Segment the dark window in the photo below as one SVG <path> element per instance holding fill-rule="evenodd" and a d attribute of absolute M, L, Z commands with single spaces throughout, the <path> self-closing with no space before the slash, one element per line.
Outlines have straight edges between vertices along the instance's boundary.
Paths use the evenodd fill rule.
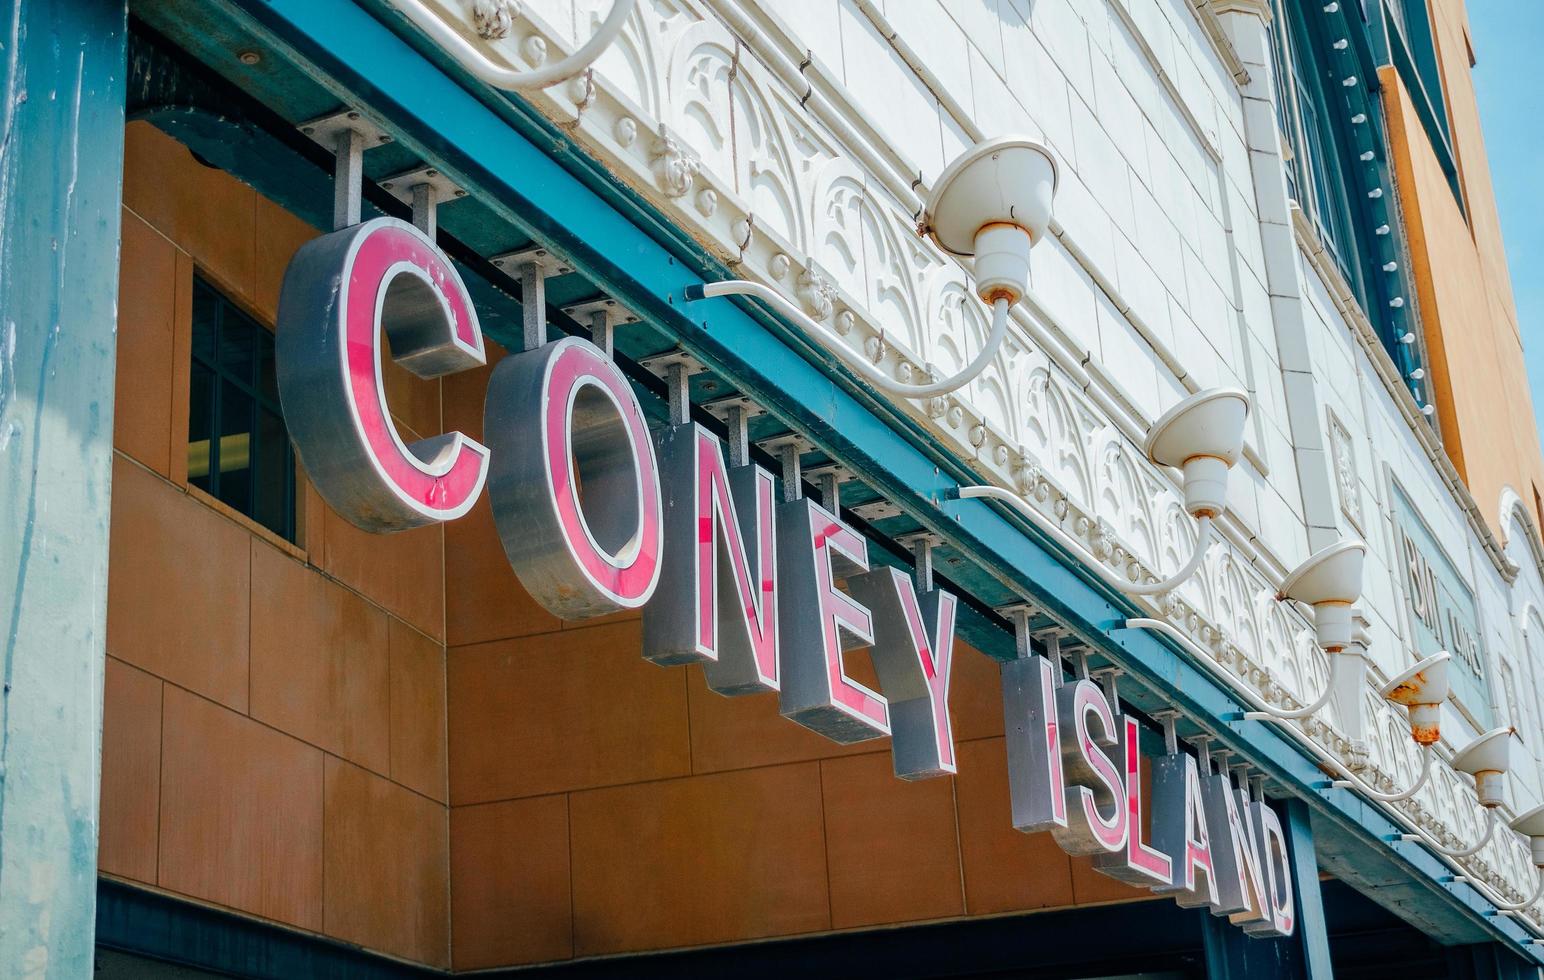
<path fill-rule="evenodd" d="M 195 276 L 193 287 L 188 454 L 188 482 L 292 542 L 296 535 L 294 460 L 278 397 L 273 336 L 262 324 L 236 306 L 205 279 Z"/>
<path fill-rule="evenodd" d="M 1386 132 L 1376 70 L 1368 67 L 1369 42 L 1364 19 L 1344 5 L 1303 5 L 1290 0 L 1277 0 L 1271 27 L 1277 109 L 1290 192 L 1359 303 L 1418 405 L 1431 414 L 1427 381 L 1407 296 L 1410 284 L 1405 271 L 1403 229 L 1393 199 L 1393 184 L 1386 157 Z"/>

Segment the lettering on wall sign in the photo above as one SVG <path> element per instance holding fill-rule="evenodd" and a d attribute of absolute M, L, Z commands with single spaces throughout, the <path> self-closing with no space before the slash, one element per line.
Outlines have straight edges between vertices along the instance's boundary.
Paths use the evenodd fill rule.
<path fill-rule="evenodd" d="M 382 331 L 397 362 L 421 377 L 437 377 L 486 363 L 476 312 L 454 267 L 426 235 L 404 222 L 381 217 L 317 239 L 298 250 L 282 285 L 277 349 L 280 392 L 293 440 L 311 479 L 337 513 L 365 531 L 388 532 L 463 516 L 486 487 L 503 550 L 525 590 L 548 611 L 568 621 L 641 608 L 644 657 L 661 665 L 701 663 L 710 688 L 723 696 L 776 691 L 781 715 L 841 743 L 891 736 L 894 773 L 905 780 L 948 775 L 958 770 L 948 705 L 958 600 L 942 589 L 919 591 L 908 573 L 893 567 L 871 568 L 866 540 L 824 505 L 779 490 L 774 474 L 754 464 L 727 466 L 721 441 L 695 422 L 651 432 L 634 390 L 611 358 L 586 340 L 568 337 L 503 359 L 491 374 L 484 408 L 484 446 L 459 431 L 405 445 L 391 420 L 381 379 Z M 1034 654 L 1000 666 L 1013 826 L 1026 833 L 1048 832 L 1069 853 L 1092 855 L 1098 871 L 1231 917 L 1253 935 L 1291 935 L 1293 898 L 1284 837 L 1274 810 L 1236 789 L 1227 775 L 1200 772 L 1195 757 L 1178 751 L 1152 759 L 1147 789 L 1138 719 L 1118 714 L 1103 690 L 1087 678 L 1064 680 L 1059 662 Z M 874 691 L 848 673 L 844 654 L 866 647 L 880 687 Z M 1421 608 L 1439 609 L 1438 578 L 1422 572 Z"/>
<path fill-rule="evenodd" d="M 1264 801 L 1251 801 L 1225 772 L 1202 774 L 1194 755 L 1172 752 L 1151 760 L 1151 794 L 1143 788 L 1139 721 L 1114 712 L 1104 691 L 1089 679 L 1062 680 L 1060 669 L 1044 656 L 1031 655 L 1001 665 L 1013 826 L 1025 832 L 1049 832 L 1068 853 L 1094 855 L 1094 868 L 1111 877 L 1169 895 L 1184 907 L 1207 906 L 1216 915 L 1227 915 L 1253 935 L 1291 936 L 1293 899 L 1287 852 L 1276 813 Z"/>
<path fill-rule="evenodd" d="M 276 370 L 285 420 L 309 479 L 331 507 L 360 528 L 381 534 L 464 516 L 482 492 L 489 468 L 489 449 L 458 431 L 405 444 L 389 414 L 381 371 L 383 329 L 395 362 L 421 378 L 437 378 L 486 363 L 485 347 L 475 310 L 456 269 L 431 240 L 411 224 L 383 217 L 324 235 L 300 247 L 288 267 L 281 288 L 276 331 Z"/>
<path fill-rule="evenodd" d="M 778 690 L 780 683 L 780 653 L 777 602 L 777 554 L 774 525 L 775 482 L 771 473 L 753 464 L 727 468 L 719 439 L 698 424 L 672 426 L 658 437 L 658 450 L 664 511 L 662 575 L 657 591 L 643 613 L 644 658 L 660 664 L 703 662 L 709 687 L 724 696 Z"/>
<path fill-rule="evenodd" d="M 1118 751 L 1125 787 L 1128 826 L 1126 847 L 1114 853 L 1098 854 L 1093 858 L 1095 868 L 1112 877 L 1130 884 L 1152 888 L 1168 887 L 1173 881 L 1172 861 L 1170 857 L 1143 839 L 1146 829 L 1147 810 L 1144 806 L 1145 795 L 1140 767 L 1140 727 L 1136 718 L 1116 716 L 1121 733 Z"/>
<path fill-rule="evenodd" d="M 542 606 L 564 619 L 580 619 L 643 606 L 651 598 L 660 577 L 662 518 L 659 476 L 654 449 L 641 406 L 621 371 L 597 348 L 580 338 L 565 338 L 531 351 L 510 355 L 498 364 L 490 379 L 486 398 L 484 431 L 493 453 L 490 492 L 494 519 L 504 550 L 523 586 Z"/>
<path fill-rule="evenodd" d="M 912 779 L 956 773 L 953 738 L 947 703 L 952 666 L 956 597 L 935 588 L 919 596 L 909 576 L 897 568 L 889 567 L 850 577 L 846 585 L 856 600 L 870 609 L 875 637 L 870 655 L 888 706 L 896 776 Z"/>
<path fill-rule="evenodd" d="M 838 588 L 837 581 L 869 570 L 866 541 L 819 504 L 805 497 L 782 503 L 777 510 L 781 620 L 785 640 L 780 714 L 844 745 L 891 734 L 888 699 L 848 676 L 842 650 L 869 647 L 875 642 L 873 620 L 870 610 Z"/>
<path fill-rule="evenodd" d="M 1478 603 L 1464 573 L 1447 555 L 1398 481 L 1389 477 L 1396 546 L 1413 645 L 1418 656 L 1427 656 L 1444 649 L 1452 654 L 1451 684 L 1453 697 L 1480 729 L 1491 725 L 1492 707 L 1487 659 L 1482 642 Z"/>

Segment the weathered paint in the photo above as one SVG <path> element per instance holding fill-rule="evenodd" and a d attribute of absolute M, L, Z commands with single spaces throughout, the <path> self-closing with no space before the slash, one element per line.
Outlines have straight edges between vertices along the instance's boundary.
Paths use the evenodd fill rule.
<path fill-rule="evenodd" d="M 122 0 L 14 0 L 0 17 L 3 99 L 0 103 L 0 659 L 0 950 L 7 976 L 87 977 L 92 972 L 114 370 L 124 110 L 126 7 Z"/>

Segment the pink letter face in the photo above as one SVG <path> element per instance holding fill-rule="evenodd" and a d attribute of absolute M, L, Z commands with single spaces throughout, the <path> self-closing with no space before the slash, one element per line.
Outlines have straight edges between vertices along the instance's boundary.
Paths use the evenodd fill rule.
<path fill-rule="evenodd" d="M 952 667 L 956 598 L 935 588 L 919 598 L 910 577 L 899 569 L 888 567 L 849 577 L 847 584 L 855 599 L 870 609 L 876 638 L 870 654 L 889 710 L 895 775 L 906 780 L 956 773 L 952 732 L 948 709 L 948 686 Z"/>
<path fill-rule="evenodd" d="M 1126 790 L 1128 833 L 1126 847 L 1122 852 L 1096 855 L 1093 863 L 1097 870 L 1131 884 L 1153 888 L 1165 887 L 1172 884 L 1172 863 L 1168 856 L 1143 840 L 1144 798 L 1140 768 L 1140 728 L 1136 719 L 1128 716 L 1117 719 L 1122 733 L 1119 750 Z"/>
<path fill-rule="evenodd" d="M 1158 758 L 1153 765 L 1153 837 L 1156 848 L 1169 857 L 1173 870 L 1173 883 L 1169 888 L 1157 887 L 1156 892 L 1173 894 L 1178 904 L 1187 907 L 1217 904 L 1217 890 L 1211 843 L 1200 778 L 1195 758 L 1184 752 L 1173 752 Z"/>
<path fill-rule="evenodd" d="M 1069 853 L 1084 855 L 1124 851 L 1127 841 L 1127 804 L 1119 770 L 1110 750 L 1118 744 L 1119 736 L 1108 701 L 1096 683 L 1083 679 L 1063 685 L 1057 693 L 1057 712 L 1064 735 L 1061 758 L 1067 784 L 1068 826 L 1051 830 L 1059 845 Z"/>
<path fill-rule="evenodd" d="M 1283 828 L 1274 809 L 1264 802 L 1256 802 L 1248 805 L 1254 817 L 1253 826 L 1258 857 L 1263 864 L 1268 898 L 1269 915 L 1266 920 L 1244 925 L 1245 931 L 1253 935 L 1268 935 L 1291 937 L 1295 928 L 1295 903 L 1292 874 Z"/>
<path fill-rule="evenodd" d="M 782 652 L 781 714 L 840 743 L 850 743 L 891 734 L 887 698 L 848 677 L 842 661 L 842 649 L 869 646 L 875 641 L 871 611 L 839 589 L 836 578 L 868 570 L 866 543 L 859 535 L 814 501 L 803 498 L 780 505 L 777 515 L 779 566 L 779 610 Z"/>
<path fill-rule="evenodd" d="M 664 522 L 662 568 L 659 586 L 643 614 L 644 658 L 660 664 L 704 662 L 708 685 L 719 694 L 732 695 L 778 690 L 780 670 L 777 601 L 776 544 L 774 536 L 775 478 L 755 465 L 726 468 L 718 438 L 694 423 L 672 427 L 658 437 L 658 456 L 662 477 Z"/>
<path fill-rule="evenodd" d="M 489 382 L 485 408 L 485 434 L 494 452 L 489 488 L 493 514 L 507 557 L 525 589 L 547 609 L 563 619 L 580 619 L 645 605 L 653 593 L 660 576 L 662 514 L 659 477 L 654 451 L 643 412 L 628 382 L 612 361 L 586 340 L 568 337 L 534 350 L 509 356 L 497 365 Z"/>
<path fill-rule="evenodd" d="M 489 450 L 458 431 L 405 445 L 389 413 L 382 376 L 382 330 L 389 339 L 392 358 L 399 365 L 422 378 L 435 378 L 485 363 L 484 343 L 473 306 L 457 271 L 433 242 L 413 225 L 384 216 L 325 235 L 300 247 L 286 271 L 280 298 L 277 332 L 277 374 L 287 425 L 310 479 L 335 512 L 362 529 L 380 534 L 464 516 L 481 492 L 489 470 Z"/>
<path fill-rule="evenodd" d="M 1035 655 L 1003 663 L 1001 669 L 1004 704 L 1005 733 L 1013 824 L 1016 829 L 1029 834 L 1068 827 L 1065 785 L 1059 736 L 1060 728 L 1056 706 L 1057 670 L 1045 656 Z"/>

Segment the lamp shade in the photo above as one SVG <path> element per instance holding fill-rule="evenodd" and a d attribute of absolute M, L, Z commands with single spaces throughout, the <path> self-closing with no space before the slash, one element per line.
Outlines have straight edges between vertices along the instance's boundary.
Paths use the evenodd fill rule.
<path fill-rule="evenodd" d="M 1218 388 L 1199 392 L 1176 404 L 1155 421 L 1147 434 L 1144 449 L 1149 459 L 1157 464 L 1179 468 L 1195 457 L 1214 457 L 1222 460 L 1229 466 L 1235 465 L 1243 449 L 1244 427 L 1249 411 L 1249 398 L 1243 391 L 1231 388 Z"/>
<path fill-rule="evenodd" d="M 1385 700 L 1405 706 L 1428 704 L 1439 704 L 1446 700 L 1449 692 L 1448 670 L 1451 656 L 1447 651 L 1442 651 L 1420 661 L 1386 683 L 1379 693 Z"/>
<path fill-rule="evenodd" d="M 1316 606 L 1325 603 L 1355 603 L 1361 594 L 1362 574 L 1366 550 L 1365 543 L 1348 537 L 1313 554 L 1286 577 L 1278 591 L 1278 598 L 1290 599 Z"/>
<path fill-rule="evenodd" d="M 977 254 L 976 235 L 986 226 L 1000 224 L 1024 228 L 1036 242 L 1045 235 L 1051 216 L 1052 202 L 1058 180 L 1058 166 L 1050 151 L 1038 142 L 1022 137 L 1006 136 L 981 142 L 951 162 L 935 184 L 924 211 L 923 228 L 943 250 L 962 257 Z"/>
<path fill-rule="evenodd" d="M 1544 803 L 1518 814 L 1508 825 L 1515 832 L 1529 838 L 1533 862 L 1537 867 L 1544 867 Z"/>
<path fill-rule="evenodd" d="M 1388 682 L 1380 691 L 1380 696 L 1389 701 L 1407 707 L 1413 740 L 1423 746 L 1433 745 L 1440 739 L 1441 705 L 1449 693 L 1448 673 L 1450 653 L 1443 651 L 1420 661 Z"/>
<path fill-rule="evenodd" d="M 1509 749 L 1516 731 L 1511 726 L 1491 730 L 1475 739 L 1454 755 L 1451 764 L 1454 770 L 1467 773 L 1474 777 L 1478 799 L 1481 806 L 1488 808 L 1500 806 L 1504 801 L 1504 776 L 1509 766 Z"/>

